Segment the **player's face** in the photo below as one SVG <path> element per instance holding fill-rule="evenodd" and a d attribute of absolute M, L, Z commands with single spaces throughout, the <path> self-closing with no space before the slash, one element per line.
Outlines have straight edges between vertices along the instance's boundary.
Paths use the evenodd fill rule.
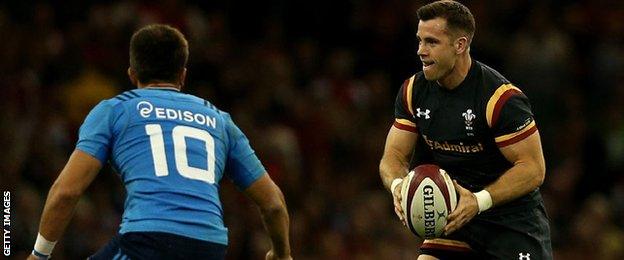
<path fill-rule="evenodd" d="M 423 65 L 423 72 L 427 80 L 434 81 L 438 81 L 450 74 L 454 67 L 457 55 L 451 38 L 446 26 L 446 20 L 442 18 L 436 18 L 425 21 L 419 21 L 417 34 L 418 46 L 418 54 Z"/>

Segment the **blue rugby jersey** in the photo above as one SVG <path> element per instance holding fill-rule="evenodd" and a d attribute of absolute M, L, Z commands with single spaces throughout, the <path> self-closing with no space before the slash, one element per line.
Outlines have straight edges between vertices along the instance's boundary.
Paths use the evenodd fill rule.
<path fill-rule="evenodd" d="M 80 129 L 79 139 L 76 148 L 93 156 L 104 164 L 109 161 L 121 177 L 127 192 L 120 233 L 133 232 L 164 232 L 227 245 L 227 230 L 223 222 L 223 212 L 218 193 L 219 183 L 225 173 L 242 191 L 264 174 L 265 170 L 249 144 L 248 140 L 226 112 L 221 111 L 203 99 L 171 89 L 155 88 L 145 88 L 127 91 L 111 99 L 102 101 L 90 112 Z"/>

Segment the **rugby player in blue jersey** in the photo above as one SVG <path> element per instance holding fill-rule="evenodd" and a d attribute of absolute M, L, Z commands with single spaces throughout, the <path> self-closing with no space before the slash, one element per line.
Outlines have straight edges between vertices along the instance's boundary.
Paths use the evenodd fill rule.
<path fill-rule="evenodd" d="M 101 102 L 90 112 L 81 127 L 76 148 L 49 192 L 42 216 L 35 247 L 28 259 L 47 259 L 69 223 L 78 200 L 105 163 L 109 162 L 119 174 L 127 191 L 124 212 L 119 232 L 106 246 L 93 255 L 90 259 L 224 259 L 227 245 L 227 230 L 223 222 L 223 212 L 218 192 L 221 179 L 227 177 L 258 205 L 273 245 L 266 255 L 266 259 L 291 259 L 288 233 L 289 219 L 282 192 L 271 179 L 250 146 L 249 141 L 232 120 L 229 114 L 218 109 L 206 100 L 179 92 L 185 81 L 188 55 L 188 43 L 179 31 L 167 25 L 149 25 L 137 31 L 132 37 L 130 44 L 130 66 L 128 73 L 131 80 L 138 88 Z"/>

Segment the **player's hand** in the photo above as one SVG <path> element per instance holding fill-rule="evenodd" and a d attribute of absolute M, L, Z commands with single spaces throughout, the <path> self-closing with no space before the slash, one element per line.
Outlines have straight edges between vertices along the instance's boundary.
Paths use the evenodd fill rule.
<path fill-rule="evenodd" d="M 277 256 L 273 250 L 271 249 L 272 250 L 268 251 L 265 257 L 265 260 L 292 260 L 292 258 L 290 255 L 284 256 Z"/>
<path fill-rule="evenodd" d="M 469 222 L 473 217 L 477 215 L 479 209 L 475 195 L 471 192 L 460 185 L 454 180 L 453 181 L 456 190 L 459 194 L 459 201 L 456 208 L 449 215 L 447 219 L 447 224 L 444 229 L 444 234 L 448 235 L 459 229 Z"/>
<path fill-rule="evenodd" d="M 405 227 L 406 225 L 406 221 L 405 214 L 401 206 L 403 189 L 403 183 L 405 180 L 405 176 L 402 181 L 397 186 L 396 184 L 395 190 L 391 191 L 393 196 L 394 208 L 396 214 Z"/>
<path fill-rule="evenodd" d="M 26 259 L 27 260 L 39 260 L 39 258 L 31 253 Z"/>

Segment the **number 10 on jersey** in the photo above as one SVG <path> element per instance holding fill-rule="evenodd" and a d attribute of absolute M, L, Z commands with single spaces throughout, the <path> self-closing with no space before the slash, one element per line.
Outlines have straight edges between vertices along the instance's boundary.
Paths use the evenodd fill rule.
<path fill-rule="evenodd" d="M 172 131 L 173 147 L 173 155 L 175 159 L 176 168 L 181 175 L 186 178 L 203 181 L 211 184 L 215 183 L 215 165 L 214 138 L 207 131 L 187 126 L 179 125 L 174 127 Z M 154 165 L 155 175 L 160 177 L 169 175 L 163 134 L 160 124 L 147 124 L 145 127 L 146 134 L 150 137 L 150 142 Z M 207 168 L 203 169 L 190 166 L 188 163 L 186 138 L 191 138 L 199 140 L 204 143 L 207 156 Z"/>

